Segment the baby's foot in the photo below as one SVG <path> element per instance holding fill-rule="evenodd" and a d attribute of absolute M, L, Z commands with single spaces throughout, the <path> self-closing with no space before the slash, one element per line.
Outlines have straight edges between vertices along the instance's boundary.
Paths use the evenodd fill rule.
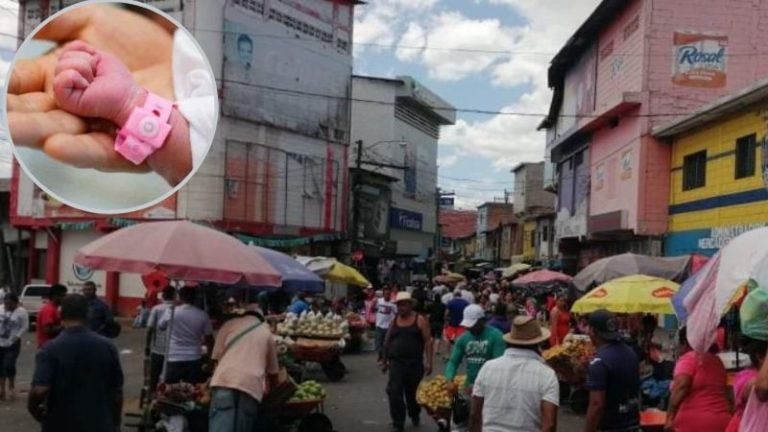
<path fill-rule="evenodd" d="M 92 117 L 110 120 L 120 126 L 127 120 L 127 116 L 135 105 L 142 89 L 134 80 L 129 70 L 120 60 L 109 54 L 98 51 L 80 40 L 66 44 L 59 58 L 53 83 L 54 93 L 59 106 L 70 113 L 84 117 Z"/>

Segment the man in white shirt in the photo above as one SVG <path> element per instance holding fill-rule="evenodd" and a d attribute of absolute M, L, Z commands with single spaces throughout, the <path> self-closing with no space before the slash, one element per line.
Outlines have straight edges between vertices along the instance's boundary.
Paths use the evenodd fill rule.
<path fill-rule="evenodd" d="M 154 393 L 162 371 L 168 346 L 168 337 L 167 328 L 159 329 L 159 323 L 161 319 L 172 306 L 175 296 L 175 289 L 171 286 L 166 286 L 161 292 L 162 303 L 155 305 L 151 310 L 147 322 L 147 341 L 146 345 L 149 349 L 150 361 L 150 373 L 149 388 L 150 392 Z"/>
<path fill-rule="evenodd" d="M 0 401 L 5 400 L 7 395 L 9 400 L 15 400 L 15 389 L 16 363 L 20 353 L 21 343 L 21 338 L 28 329 L 29 324 L 28 315 L 25 309 L 19 306 L 19 300 L 17 295 L 13 293 L 7 293 L 3 300 L 3 304 L 0 308 Z M 8 384 L 8 391 L 6 394 L 6 381 Z"/>
<path fill-rule="evenodd" d="M 208 314 L 195 306 L 195 289 L 191 287 L 183 287 L 179 292 L 180 305 L 166 310 L 158 325 L 158 329 L 165 330 L 170 328 L 170 344 L 168 348 L 164 382 L 169 383 L 187 382 L 195 384 L 203 381 L 202 371 L 203 361 L 202 345 L 205 344 L 209 355 L 212 351 L 214 341 L 211 323 Z"/>
<path fill-rule="evenodd" d="M 391 324 L 391 323 L 397 312 L 397 307 L 391 300 L 391 290 L 388 286 L 383 289 L 383 296 L 377 300 L 375 305 L 376 313 L 375 348 L 379 356 L 380 361 L 382 357 L 382 350 L 385 338 Z"/>
<path fill-rule="evenodd" d="M 550 338 L 549 330 L 542 329 L 533 317 L 519 316 L 514 319 L 511 332 L 503 337 L 509 347 L 502 357 L 486 362 L 481 369 L 474 384 L 470 422 L 470 432 L 529 432 L 533 431 L 554 432 L 557 428 L 557 414 L 559 403 L 559 384 L 555 373 L 541 358 L 539 345 Z"/>

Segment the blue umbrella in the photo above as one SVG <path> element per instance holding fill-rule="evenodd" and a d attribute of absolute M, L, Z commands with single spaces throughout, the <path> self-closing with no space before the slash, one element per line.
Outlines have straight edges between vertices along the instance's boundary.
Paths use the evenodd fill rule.
<path fill-rule="evenodd" d="M 687 318 L 688 312 L 685 307 L 683 302 L 690 292 L 697 284 L 698 280 L 703 272 L 700 270 L 684 281 L 673 298 L 672 301 L 676 316 L 680 322 L 684 322 Z"/>
<path fill-rule="evenodd" d="M 312 294 L 321 293 L 325 291 L 325 282 L 319 277 L 305 266 L 291 257 L 287 255 L 277 251 L 259 246 L 251 245 L 261 257 L 271 265 L 282 277 L 282 288 L 291 294 L 303 291 Z"/>

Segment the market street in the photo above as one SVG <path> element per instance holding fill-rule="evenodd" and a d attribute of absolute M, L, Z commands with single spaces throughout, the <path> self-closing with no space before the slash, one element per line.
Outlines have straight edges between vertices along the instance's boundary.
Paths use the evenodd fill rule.
<path fill-rule="evenodd" d="M 360 354 L 358 355 L 345 355 L 342 359 L 350 372 L 343 381 L 336 383 L 327 382 L 321 371 L 310 378 L 316 379 L 326 388 L 328 395 L 325 405 L 325 412 L 332 419 L 335 429 L 339 432 L 365 431 L 370 432 L 389 432 L 389 420 L 386 396 L 384 392 L 387 376 L 377 371 L 374 354 Z M 34 358 L 34 333 L 27 334 L 19 361 L 19 396 L 14 403 L 0 403 L 0 418 L 2 418 L 3 430 L 18 432 L 36 431 L 40 428 L 26 411 L 26 396 L 33 372 Z M 126 411 L 136 404 L 142 382 L 142 353 L 145 331 L 132 329 L 129 322 L 123 321 L 123 334 L 115 342 L 121 354 L 121 361 L 126 380 L 125 393 Z M 583 417 L 574 416 L 568 408 L 562 408 L 560 416 L 559 430 L 567 432 L 581 430 L 583 426 Z M 431 431 L 436 429 L 429 418 L 424 417 L 420 428 L 410 430 Z M 436 367 L 441 367 L 441 361 L 437 360 Z M 136 430 L 124 427 L 124 431 Z"/>

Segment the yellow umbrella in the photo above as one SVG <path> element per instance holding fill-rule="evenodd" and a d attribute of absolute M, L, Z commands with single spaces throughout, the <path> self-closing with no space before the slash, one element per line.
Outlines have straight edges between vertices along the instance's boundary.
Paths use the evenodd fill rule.
<path fill-rule="evenodd" d="M 511 277 L 520 272 L 531 268 L 531 265 L 523 263 L 517 263 L 505 268 L 502 272 L 502 277 L 504 278 Z"/>
<path fill-rule="evenodd" d="M 367 287 L 371 285 L 369 281 L 359 272 L 354 268 L 336 261 L 331 269 L 327 273 L 322 276 L 328 281 L 335 283 L 339 283 L 355 285 L 363 287 Z"/>
<path fill-rule="evenodd" d="M 631 275 L 609 281 L 597 287 L 575 302 L 571 310 L 575 313 L 584 314 L 600 309 L 604 309 L 617 313 L 637 313 L 674 314 L 672 299 L 680 285 L 669 280 L 643 275 Z"/>
<path fill-rule="evenodd" d="M 458 273 L 449 272 L 445 272 L 444 275 L 447 278 L 451 281 L 455 282 L 459 282 L 467 280 L 466 279 L 466 277 Z"/>

